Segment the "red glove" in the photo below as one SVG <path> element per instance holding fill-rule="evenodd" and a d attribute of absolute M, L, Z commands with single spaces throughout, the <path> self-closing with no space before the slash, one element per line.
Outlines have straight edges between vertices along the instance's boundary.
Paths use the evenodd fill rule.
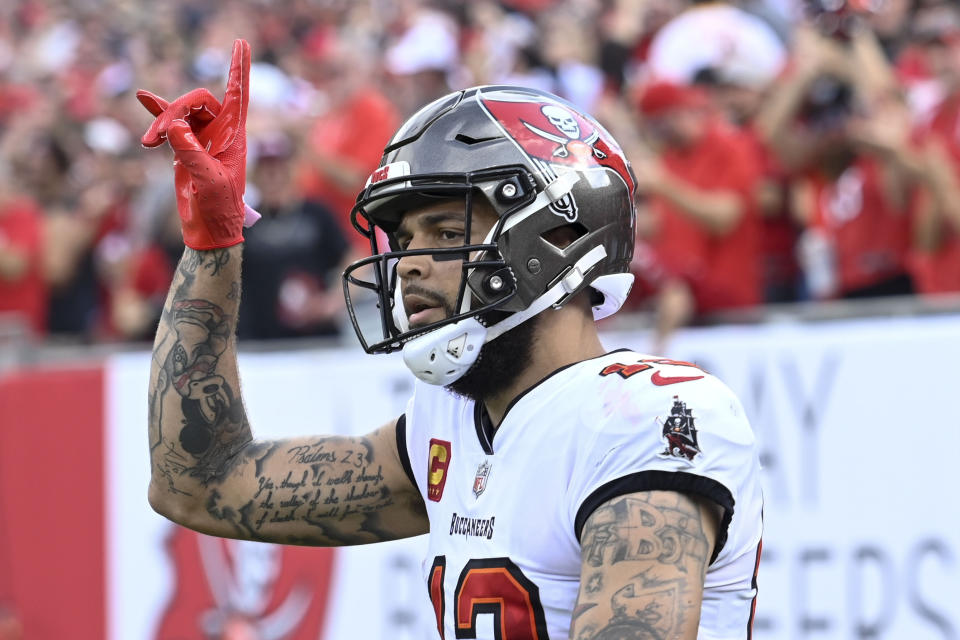
<path fill-rule="evenodd" d="M 243 242 L 242 228 L 255 222 L 259 215 L 244 204 L 246 156 L 246 139 L 245 126 L 249 96 L 248 92 L 251 51 L 247 41 L 238 38 L 234 44 L 226 91 L 222 105 L 206 89 L 196 89 L 169 103 L 165 100 L 147 91 L 137 91 L 137 98 L 156 118 L 141 140 L 145 147 L 157 147 L 166 139 L 174 150 L 177 203 L 185 244 L 193 249 L 204 250 L 228 247 Z"/>

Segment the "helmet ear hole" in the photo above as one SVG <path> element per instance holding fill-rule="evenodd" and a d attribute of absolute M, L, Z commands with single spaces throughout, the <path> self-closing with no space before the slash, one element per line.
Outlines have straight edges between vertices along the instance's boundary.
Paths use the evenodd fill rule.
<path fill-rule="evenodd" d="M 605 301 L 605 297 L 603 293 L 592 287 L 588 288 L 590 299 L 590 303 L 592 307 L 601 306 Z"/>
<path fill-rule="evenodd" d="M 562 250 L 567 248 L 579 239 L 588 233 L 587 228 L 578 222 L 560 225 L 542 233 L 541 238 L 555 247 Z"/>

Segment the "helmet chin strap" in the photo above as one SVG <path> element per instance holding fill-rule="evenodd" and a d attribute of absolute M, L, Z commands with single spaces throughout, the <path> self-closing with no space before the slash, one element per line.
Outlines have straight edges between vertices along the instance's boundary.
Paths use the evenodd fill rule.
<path fill-rule="evenodd" d="M 564 299 L 580 287 L 590 269 L 603 260 L 607 255 L 604 247 L 599 244 L 577 261 L 566 275 L 523 310 L 512 314 L 503 320 L 489 327 L 485 327 L 474 317 L 449 324 L 415 338 L 406 343 L 402 350 L 404 362 L 417 378 L 434 385 L 448 385 L 462 377 L 476 361 L 483 345 L 552 306 L 559 308 Z M 469 296 L 465 296 L 464 311 L 469 310 Z"/>
<path fill-rule="evenodd" d="M 607 254 L 605 248 L 601 245 L 597 245 L 575 263 L 565 276 L 534 301 L 525 309 L 515 313 L 488 328 L 486 341 L 488 342 L 519 325 L 550 307 L 560 308 L 563 301 L 581 286 L 589 270 L 604 259 Z"/>

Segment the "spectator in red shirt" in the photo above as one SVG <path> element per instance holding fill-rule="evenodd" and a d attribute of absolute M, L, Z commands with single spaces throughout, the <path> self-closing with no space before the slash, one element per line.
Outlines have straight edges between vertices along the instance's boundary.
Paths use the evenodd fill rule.
<path fill-rule="evenodd" d="M 911 236 L 906 202 L 894 200 L 887 187 L 885 167 L 876 158 L 841 148 L 834 154 L 824 157 L 819 166 L 797 181 L 796 212 L 807 225 L 807 234 L 803 242 L 803 262 L 807 270 L 811 297 L 823 299 L 834 297 L 855 298 L 888 295 L 905 295 L 913 292 L 912 282 L 906 271 L 906 259 Z M 827 272 L 820 276 L 821 269 Z"/>
<path fill-rule="evenodd" d="M 918 205 L 918 245 L 912 256 L 911 269 L 918 292 L 926 294 L 953 293 L 960 292 L 960 138 L 956 135 L 960 128 L 960 9 L 953 5 L 942 5 L 919 11 L 914 22 L 912 36 L 912 52 L 923 66 L 942 97 L 918 133 L 918 137 L 926 143 L 931 160 L 929 174 L 943 185 L 944 196 L 938 198 L 934 193 L 920 199 Z"/>
<path fill-rule="evenodd" d="M 311 79 L 324 94 L 328 102 L 326 111 L 314 120 L 306 137 L 301 156 L 302 171 L 301 187 L 306 197 L 326 204 L 333 212 L 347 238 L 351 240 L 354 252 L 364 256 L 369 253 L 368 240 L 353 230 L 349 217 L 358 193 L 371 173 L 379 164 L 383 149 L 399 124 L 399 115 L 389 101 L 371 81 L 372 68 L 360 48 L 351 48 L 336 35 L 330 34 L 331 42 L 323 48 L 316 63 L 308 67 L 314 73 Z"/>
<path fill-rule="evenodd" d="M 760 216 L 760 253 L 762 296 L 765 302 L 772 304 L 797 301 L 800 273 L 795 254 L 795 247 L 799 230 L 790 210 L 790 184 L 792 176 L 781 164 L 778 157 L 758 128 L 757 120 L 767 97 L 771 78 L 755 72 L 744 60 L 724 60 L 717 61 L 716 66 L 705 67 L 695 74 L 695 83 L 707 91 L 712 101 L 730 124 L 738 129 L 760 163 L 761 175 L 756 185 L 755 198 Z"/>
<path fill-rule="evenodd" d="M 932 198 L 928 197 L 918 199 L 914 250 L 910 256 L 909 267 L 917 293 L 931 295 L 953 293 L 960 293 L 960 212 L 957 207 L 960 202 L 960 186 L 955 175 L 946 179 L 951 183 L 950 187 L 956 195 L 950 204 L 945 207 L 939 206 Z M 942 152 L 943 162 L 951 171 L 956 171 L 957 167 L 945 152 Z"/>
<path fill-rule="evenodd" d="M 94 311 L 93 325 L 87 330 L 87 335 L 100 341 L 138 341 L 149 340 L 159 318 L 165 298 L 163 287 L 168 288 L 173 275 L 173 266 L 163 249 L 155 244 L 139 247 L 133 246 L 125 230 L 117 229 L 109 233 L 96 244 L 94 266 L 97 279 L 97 305 Z"/>
<path fill-rule="evenodd" d="M 845 44 L 802 27 L 796 34 L 793 69 L 781 79 L 759 119 L 759 129 L 785 165 L 803 176 L 793 183 L 792 209 L 805 229 L 797 248 L 805 276 L 808 296 L 815 299 L 842 297 L 850 298 L 910 294 L 914 288 L 906 266 L 914 230 L 910 207 L 920 190 L 942 195 L 942 186 L 932 176 L 927 151 L 912 138 L 908 111 L 900 88 L 875 36 L 865 29 L 854 30 Z"/>
<path fill-rule="evenodd" d="M 794 211 L 807 230 L 800 243 L 800 256 L 806 272 L 810 297 L 820 299 L 837 297 L 854 298 L 912 294 L 915 288 L 908 269 L 908 259 L 915 236 L 913 204 L 923 199 L 924 195 L 942 193 L 942 187 L 931 170 L 928 151 L 912 138 L 907 107 L 896 93 L 876 98 L 870 109 L 849 116 L 833 146 L 825 148 L 795 184 Z"/>
<path fill-rule="evenodd" d="M 26 197 L 15 194 L 7 184 L 0 184 L 0 314 L 14 313 L 32 334 L 39 337 L 46 334 L 46 320 L 48 301 L 48 293 L 42 271 L 43 235 L 42 214 L 34 202 Z"/>
<path fill-rule="evenodd" d="M 650 145 L 633 143 L 628 151 L 637 176 L 640 194 L 647 199 L 649 241 L 657 262 L 666 273 L 665 299 L 674 301 L 661 308 L 659 331 L 664 336 L 689 319 L 690 313 L 704 314 L 727 309 L 748 307 L 761 303 L 758 214 L 754 192 L 761 175 L 760 162 L 749 139 L 714 114 L 701 89 L 657 81 L 642 89 L 637 98 L 642 132 Z M 684 303 L 683 286 L 688 290 L 690 300 Z"/>

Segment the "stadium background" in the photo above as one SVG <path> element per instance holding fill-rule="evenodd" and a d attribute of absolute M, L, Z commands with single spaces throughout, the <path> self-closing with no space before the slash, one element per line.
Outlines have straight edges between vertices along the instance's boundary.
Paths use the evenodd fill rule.
<path fill-rule="evenodd" d="M 960 638 L 960 506 L 950 486 L 960 433 L 955 363 L 960 357 L 960 269 L 952 172 L 957 145 L 954 100 L 960 68 L 955 2 L 895 1 L 806 4 L 769 0 L 724 5 L 662 0 L 517 0 L 498 2 L 131 2 L 82 2 L 7 2 L 0 9 L 0 636 L 46 639 L 421 638 L 433 629 L 420 569 L 420 540 L 336 551 L 223 542 L 181 530 L 152 513 L 147 505 L 146 398 L 149 338 L 178 251 L 169 153 L 143 151 L 135 142 L 150 120 L 131 96 L 140 87 L 171 97 L 200 84 L 219 94 L 231 40 L 242 35 L 254 44 L 249 198 L 274 218 L 306 201 L 322 236 L 320 262 L 257 237 L 259 290 L 284 292 L 277 299 L 249 300 L 270 313 L 241 320 L 241 372 L 252 422 L 258 435 L 362 432 L 402 411 L 411 378 L 397 359 L 363 357 L 344 321 L 335 274 L 362 249 L 346 235 L 345 210 L 395 124 L 420 104 L 454 87 L 487 82 L 523 83 L 550 89 L 594 113 L 622 140 L 637 169 L 671 167 L 668 151 L 631 140 L 666 110 L 689 109 L 724 121 L 728 143 L 743 135 L 762 150 L 734 161 L 744 143 L 723 147 L 727 163 L 754 167 L 747 183 L 700 184 L 704 173 L 673 176 L 693 189 L 740 190 L 747 202 L 772 182 L 791 194 L 813 180 L 786 140 L 761 126 L 795 85 L 812 50 L 819 60 L 855 56 L 854 34 L 866 33 L 884 54 L 869 71 L 901 110 L 876 109 L 870 87 L 850 86 L 816 108 L 801 104 L 784 127 L 842 148 L 858 162 L 925 166 L 898 174 L 910 183 L 891 250 L 897 258 L 867 286 L 846 285 L 837 267 L 863 247 L 848 243 L 837 213 L 881 229 L 863 180 L 850 196 L 851 173 L 844 171 L 820 196 L 841 205 L 805 220 L 781 199 L 776 213 L 753 211 L 762 230 L 753 243 L 758 296 L 727 309 L 702 294 L 705 282 L 662 255 L 676 248 L 700 251 L 702 231 L 691 225 L 678 245 L 643 236 L 635 266 L 642 283 L 628 310 L 604 326 L 604 342 L 696 362 L 727 381 L 742 398 L 759 437 L 765 470 L 766 525 L 755 638 Z M 742 265 L 721 262 L 724 246 L 702 256 L 708 271 L 743 281 Z M 654 217 L 666 196 L 647 184 L 640 215 Z M 719 243 L 742 253 L 737 231 Z M 745 93 L 756 99 L 746 114 L 736 106 Z M 913 294 L 898 288 L 905 274 Z"/>

